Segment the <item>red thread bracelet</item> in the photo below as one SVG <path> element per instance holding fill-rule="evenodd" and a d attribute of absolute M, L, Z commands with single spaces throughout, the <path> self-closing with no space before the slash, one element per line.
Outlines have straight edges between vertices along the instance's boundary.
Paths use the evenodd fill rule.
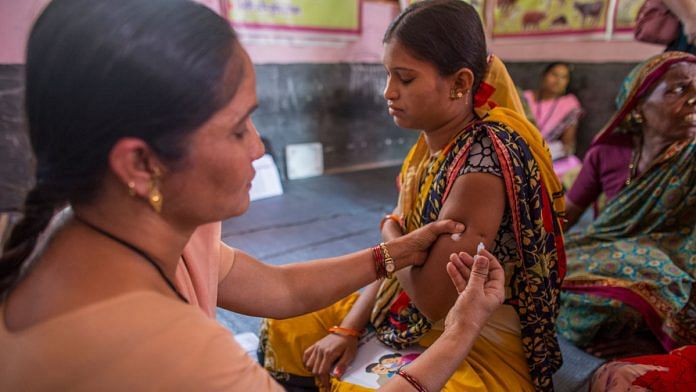
<path fill-rule="evenodd" d="M 399 375 L 405 379 L 412 386 L 419 392 L 428 392 L 428 390 L 416 379 L 412 376 L 406 373 L 401 369 L 399 369 L 397 373 Z"/>

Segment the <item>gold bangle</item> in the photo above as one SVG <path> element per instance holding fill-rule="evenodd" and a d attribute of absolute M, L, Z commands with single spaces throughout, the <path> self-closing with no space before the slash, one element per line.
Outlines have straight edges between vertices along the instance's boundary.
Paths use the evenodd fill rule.
<path fill-rule="evenodd" d="M 394 214 L 387 214 L 381 219 L 380 224 L 380 231 L 382 230 L 387 221 L 387 220 L 391 220 L 398 224 L 400 228 L 401 226 L 402 228 L 401 218 Z"/>
<path fill-rule="evenodd" d="M 394 261 L 390 255 L 385 243 L 383 242 L 379 245 L 381 250 L 384 257 L 384 266 L 386 273 L 386 278 L 391 279 L 396 269 Z"/>
<path fill-rule="evenodd" d="M 338 334 L 338 335 L 349 336 L 359 338 L 362 334 L 363 331 L 359 331 L 351 328 L 347 328 L 338 326 L 334 326 L 330 328 L 329 327 L 328 332 Z"/>

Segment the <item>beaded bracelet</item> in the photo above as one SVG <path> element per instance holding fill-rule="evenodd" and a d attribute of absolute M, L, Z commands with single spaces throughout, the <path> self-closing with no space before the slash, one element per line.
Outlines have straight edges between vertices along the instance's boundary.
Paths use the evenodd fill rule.
<path fill-rule="evenodd" d="M 419 392 L 428 392 L 428 390 L 416 379 L 412 376 L 408 374 L 401 369 L 399 369 L 397 373 L 399 375 L 405 379 L 412 386 Z"/>
<path fill-rule="evenodd" d="M 355 330 L 355 329 L 337 326 L 334 326 L 330 328 L 329 327 L 328 332 L 338 334 L 338 335 L 349 336 L 358 338 L 362 335 L 363 331 Z"/>

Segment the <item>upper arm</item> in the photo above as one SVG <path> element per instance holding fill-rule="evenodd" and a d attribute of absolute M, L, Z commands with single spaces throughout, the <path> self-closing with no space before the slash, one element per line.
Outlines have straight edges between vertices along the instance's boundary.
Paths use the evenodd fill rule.
<path fill-rule="evenodd" d="M 421 312 L 433 321 L 444 317 L 456 299 L 457 294 L 446 271 L 446 266 L 450 254 L 463 251 L 473 255 L 479 242 L 483 242 L 487 249 L 492 249 L 505 211 L 505 186 L 502 178 L 489 173 L 469 173 L 456 178 L 448 198 L 441 209 L 438 219 L 451 219 L 463 223 L 466 227 L 459 241 L 453 241 L 450 236 L 442 236 L 435 242 L 423 267 L 411 268 L 410 272 L 414 281 L 411 287 L 405 287 Z"/>
<path fill-rule="evenodd" d="M 218 286 L 218 305 L 226 309 L 243 314 L 261 316 L 267 316 L 274 308 L 272 299 L 286 298 L 287 287 L 283 281 L 283 269 L 265 264 L 244 252 L 224 245 L 222 246 L 222 259 L 233 257 L 234 262 L 230 264 L 229 270 L 221 280 Z"/>

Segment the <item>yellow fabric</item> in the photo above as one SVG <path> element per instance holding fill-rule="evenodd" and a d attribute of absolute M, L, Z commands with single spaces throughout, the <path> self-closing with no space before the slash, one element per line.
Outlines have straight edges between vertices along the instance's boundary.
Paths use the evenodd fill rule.
<path fill-rule="evenodd" d="M 504 305 L 489 321 L 464 362 L 458 368 L 442 390 L 446 391 L 533 391 L 525 357 L 520 341 L 519 322 L 513 307 Z M 266 347 L 271 349 L 266 351 L 265 367 L 273 373 L 289 373 L 300 376 L 311 377 L 311 373 L 305 369 L 302 363 L 302 356 L 305 350 L 327 334 L 326 329 L 337 324 L 345 317 L 358 297 L 356 293 L 331 306 L 313 313 L 285 320 L 265 320 L 268 339 Z M 365 392 L 371 389 L 332 378 L 331 392 Z M 420 344 L 425 347 L 429 346 L 441 335 L 441 330 L 432 330 L 421 339 Z"/>
<path fill-rule="evenodd" d="M 486 76 L 482 82 L 494 88 L 492 96 L 480 99 L 481 102 L 475 107 L 475 111 L 479 117 L 483 117 L 491 110 L 496 107 L 502 107 L 510 109 L 516 112 L 526 118 L 524 108 L 515 85 L 504 64 L 496 55 L 490 55 L 488 59 L 488 68 Z M 482 91 L 486 91 L 485 86 Z"/>
<path fill-rule="evenodd" d="M 287 373 L 311 378 L 312 374 L 304 367 L 302 359 L 304 351 L 328 334 L 328 328 L 340 324 L 348 313 L 359 296 L 358 292 L 347 297 L 328 307 L 315 312 L 300 316 L 283 320 L 265 319 L 262 327 L 267 337 L 267 342 L 262 342 L 265 346 L 264 367 L 274 373 Z"/>

